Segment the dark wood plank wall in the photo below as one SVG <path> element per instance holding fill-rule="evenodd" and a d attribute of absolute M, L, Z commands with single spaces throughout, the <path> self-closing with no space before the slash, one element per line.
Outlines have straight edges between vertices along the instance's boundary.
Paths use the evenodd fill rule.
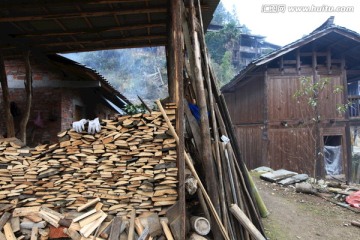
<path fill-rule="evenodd" d="M 248 83 L 241 87 L 236 89 L 231 100 L 230 107 L 228 107 L 232 109 L 231 114 L 232 120 L 234 125 L 241 124 L 247 124 L 262 123 L 264 119 L 263 115 L 264 101 L 264 76 L 257 76 L 252 79 Z"/>
<path fill-rule="evenodd" d="M 268 159 L 267 165 L 274 169 L 279 169 L 283 168 L 289 170 L 295 171 L 301 173 L 312 173 L 314 160 L 313 159 L 314 145 L 314 141 L 313 136 L 311 133 L 311 129 L 307 128 L 290 128 L 286 129 L 269 129 L 269 150 Z"/>
<path fill-rule="evenodd" d="M 243 158 L 248 169 L 253 169 L 259 166 L 263 166 L 262 157 L 263 142 L 262 137 L 262 125 L 250 126 L 235 126 L 235 131 L 237 135 L 240 150 Z"/>
<path fill-rule="evenodd" d="M 285 120 L 294 120 L 304 118 L 302 117 L 308 113 L 308 107 L 307 103 L 303 104 L 297 104 L 296 100 L 293 96 L 297 90 L 300 86 L 299 80 L 300 76 L 280 76 L 276 75 L 274 76 L 268 75 L 268 107 L 269 115 L 268 115 L 270 123 Z"/>
<path fill-rule="evenodd" d="M 269 87 L 268 92 L 269 100 L 268 98 L 269 119 L 269 123 L 292 120 L 301 120 L 312 114 L 307 102 L 305 101 L 298 103 L 296 98 L 294 96 L 295 92 L 300 88 L 300 76 L 290 76 L 268 75 L 268 85 Z M 326 88 L 322 91 L 319 103 L 320 115 L 323 120 L 335 119 L 336 120 L 344 119 L 344 114 L 340 114 L 337 110 L 337 104 L 342 104 L 343 100 L 342 93 L 334 94 L 333 91 L 335 86 L 341 86 L 342 84 L 340 75 L 318 75 L 322 78 L 330 78 L 330 81 Z"/>
<path fill-rule="evenodd" d="M 340 75 L 335 76 L 331 75 L 320 75 L 321 78 L 329 78 L 330 80 L 328 87 L 325 88 L 322 92 L 320 96 L 319 106 L 320 108 L 320 113 L 323 119 L 334 119 L 338 120 L 343 119 L 345 115 L 337 111 L 337 105 L 340 104 L 344 104 L 343 101 L 343 92 L 335 93 L 334 92 L 335 87 L 338 86 L 342 87 L 343 86 Z"/>

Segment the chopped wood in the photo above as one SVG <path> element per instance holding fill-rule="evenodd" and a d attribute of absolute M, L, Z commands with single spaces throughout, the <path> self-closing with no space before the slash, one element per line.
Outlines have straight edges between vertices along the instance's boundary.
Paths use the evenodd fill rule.
<path fill-rule="evenodd" d="M 39 228 L 36 226 L 35 225 L 32 229 L 31 233 L 31 237 L 30 240 L 37 240 L 38 238 Z"/>
<path fill-rule="evenodd" d="M 103 211 L 99 211 L 79 221 L 80 227 L 83 227 L 88 224 L 94 221 L 102 216 L 103 216 Z"/>
<path fill-rule="evenodd" d="M 89 237 L 101 224 L 106 218 L 107 216 L 108 215 L 102 212 L 102 216 L 94 221 L 86 225 L 82 228 L 80 230 L 80 234 L 85 237 Z"/>
<path fill-rule="evenodd" d="M 4 232 L 6 239 L 7 240 L 17 240 L 17 238 L 15 236 L 11 226 L 10 222 L 8 222 L 4 225 L 3 230 L 4 228 Z"/>
<path fill-rule="evenodd" d="M 35 148 L 19 148 L 9 143 L 0 142 L 0 162 L 5 168 L 0 167 L 0 209 L 4 212 L 8 211 L 13 213 L 13 221 L 19 222 L 19 226 L 14 224 L 12 231 L 18 231 L 19 227 L 30 236 L 29 229 L 39 228 L 38 237 L 49 234 L 44 230 L 46 223 L 56 227 L 64 226 L 68 228 L 69 235 L 75 231 L 80 232 L 83 237 L 101 234 L 105 225 L 104 216 L 108 214 L 119 217 L 124 216 L 129 218 L 131 213 L 130 209 L 134 209 L 136 215 L 151 211 L 157 214 L 176 201 L 178 197 L 177 189 L 176 144 L 173 138 L 168 133 L 168 128 L 162 116 L 157 112 L 146 114 L 139 114 L 131 116 L 122 116 L 120 120 L 111 120 L 104 122 L 105 125 L 98 134 L 77 133 L 73 130 L 63 131 L 57 135 L 62 139 L 59 143 L 51 145 L 42 145 Z M 121 225 L 121 229 L 125 228 L 126 219 Z M 2 219 L 11 213 L 1 215 Z M 59 213 L 57 209 L 61 209 L 64 214 Z M 95 209 L 86 210 L 91 207 Z"/>
<path fill-rule="evenodd" d="M 36 223 L 29 221 L 22 221 L 20 224 L 21 229 L 31 229 L 35 227 L 36 227 L 41 229 L 46 227 L 47 223 L 44 221 L 43 221 Z"/>
<path fill-rule="evenodd" d="M 96 198 L 88 202 L 80 207 L 78 207 L 77 211 L 79 212 L 95 204 L 100 201 L 100 198 Z"/>
<path fill-rule="evenodd" d="M 121 231 L 121 226 L 122 222 L 120 218 L 121 217 L 115 217 L 113 221 L 112 221 L 110 234 L 109 239 L 110 240 L 118 240 L 120 236 L 121 232 L 120 229 Z"/>
<path fill-rule="evenodd" d="M 12 217 L 10 220 L 11 226 L 14 233 L 18 232 L 19 230 L 20 232 L 20 218 L 18 217 Z"/>
<path fill-rule="evenodd" d="M 43 218 L 44 220 L 50 224 L 55 227 L 59 227 L 60 225 L 58 223 L 60 219 L 55 219 L 50 216 L 44 211 L 41 210 L 39 213 L 39 216 Z"/>
<path fill-rule="evenodd" d="M 66 234 L 73 240 L 81 240 L 82 237 L 81 236 L 77 231 L 70 228 L 64 228 L 64 230 L 63 230 L 65 234 Z"/>
<path fill-rule="evenodd" d="M 11 213 L 7 212 L 6 212 L 1 216 L 0 221 L 0 232 L 4 226 L 7 222 L 10 217 L 11 217 Z"/>

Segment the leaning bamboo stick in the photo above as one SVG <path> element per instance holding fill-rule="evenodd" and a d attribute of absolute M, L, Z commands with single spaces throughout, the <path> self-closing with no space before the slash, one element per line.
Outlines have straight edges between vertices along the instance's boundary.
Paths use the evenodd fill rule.
<path fill-rule="evenodd" d="M 209 196 L 206 191 L 205 187 L 203 186 L 202 182 L 195 169 L 187 153 L 184 150 L 184 154 L 186 162 L 186 163 L 197 181 L 200 188 L 203 194 L 205 199 L 208 204 L 211 211 L 218 225 L 223 236 L 226 240 L 230 240 L 229 236 L 220 219 L 212 202 Z M 176 141 L 177 142 L 179 142 L 179 138 L 166 113 L 162 106 L 160 101 L 156 99 L 156 104 L 157 104 L 172 134 Z"/>
<path fill-rule="evenodd" d="M 236 204 L 232 204 L 232 205 L 230 208 L 230 210 L 239 221 L 240 222 L 242 226 L 244 226 L 255 240 L 266 240 L 266 239 L 261 233 L 253 224 L 242 211 Z"/>

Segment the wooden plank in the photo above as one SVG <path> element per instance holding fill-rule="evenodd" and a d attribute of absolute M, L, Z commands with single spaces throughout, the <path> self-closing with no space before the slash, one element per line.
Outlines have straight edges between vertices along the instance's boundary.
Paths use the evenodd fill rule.
<path fill-rule="evenodd" d="M 136 213 L 135 209 L 132 209 L 131 212 L 130 219 L 130 223 L 128 235 L 128 240 L 134 240 L 135 228 L 135 213 Z"/>
<path fill-rule="evenodd" d="M 0 240 L 6 240 L 6 236 L 1 232 L 0 233 Z"/>
<path fill-rule="evenodd" d="M 11 213 L 7 212 L 6 212 L 1 216 L 0 221 L 0 232 L 4 226 L 7 222 L 10 217 L 11 217 Z"/>
<path fill-rule="evenodd" d="M 59 220 L 57 220 L 48 215 L 47 214 L 46 212 L 42 211 L 40 211 L 39 214 L 40 218 L 41 217 L 47 222 L 53 226 L 57 228 L 57 227 L 61 226 L 58 223 Z"/>
<path fill-rule="evenodd" d="M 60 219 L 59 220 L 64 218 L 64 214 L 63 216 L 62 214 L 55 211 L 47 207 L 42 206 L 41 208 L 42 209 L 40 210 L 45 212 L 52 217 L 56 219 Z"/>
<path fill-rule="evenodd" d="M 95 204 L 100 201 L 100 198 L 96 198 L 94 199 L 79 207 L 78 207 L 77 211 L 79 212 Z"/>
<path fill-rule="evenodd" d="M 103 215 L 103 211 L 99 211 L 79 221 L 80 226 L 83 227 L 88 224 L 94 221 L 99 218 Z"/>
<path fill-rule="evenodd" d="M 122 221 L 121 221 L 120 217 L 116 216 L 118 217 L 115 217 L 111 225 L 111 229 L 110 233 L 109 240 L 118 240 L 120 236 L 120 233 Z"/>
<path fill-rule="evenodd" d="M 10 220 L 11 226 L 14 233 L 18 232 L 19 230 L 20 232 L 20 218 L 18 217 L 12 217 Z"/>
<path fill-rule="evenodd" d="M 63 230 L 65 234 L 66 234 L 73 240 L 81 240 L 82 237 L 81 236 L 77 231 L 72 229 L 73 228 L 64 228 L 64 230 Z"/>
<path fill-rule="evenodd" d="M 13 230 L 12 230 L 10 222 L 8 222 L 4 225 L 3 229 L 4 227 L 4 232 L 6 239 L 7 240 L 17 240 L 17 239 L 14 234 Z"/>
<path fill-rule="evenodd" d="M 20 223 L 20 227 L 23 229 L 31 229 L 37 227 L 35 228 L 41 229 L 45 228 L 47 224 L 45 221 L 38 222 L 36 223 L 29 221 L 23 221 Z"/>
<path fill-rule="evenodd" d="M 95 209 L 93 209 L 73 219 L 74 224 L 75 223 L 81 220 L 82 219 L 83 219 L 93 214 L 98 210 Z"/>
<path fill-rule="evenodd" d="M 88 237 L 96 230 L 106 218 L 108 214 L 102 213 L 102 216 L 93 222 L 92 222 L 85 226 L 81 229 L 80 230 L 80 234 L 85 237 L 87 238 Z"/>
<path fill-rule="evenodd" d="M 38 239 L 39 229 L 38 227 L 33 227 L 31 232 L 31 236 L 30 240 L 37 240 Z"/>

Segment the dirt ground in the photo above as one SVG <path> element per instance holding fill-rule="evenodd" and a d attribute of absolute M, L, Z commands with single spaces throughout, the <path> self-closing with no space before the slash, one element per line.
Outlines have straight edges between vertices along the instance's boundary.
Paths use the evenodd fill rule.
<path fill-rule="evenodd" d="M 319 197 L 300 193 L 296 193 L 294 187 L 282 187 L 276 184 L 263 181 L 257 176 L 252 176 L 264 201 L 270 213 L 268 217 L 263 219 L 266 234 L 268 239 L 273 240 L 295 240 L 299 239 L 310 240 L 351 240 L 360 239 L 360 228 L 351 225 L 350 221 L 360 221 L 360 213 L 355 213 L 347 209 L 331 203 Z"/>

